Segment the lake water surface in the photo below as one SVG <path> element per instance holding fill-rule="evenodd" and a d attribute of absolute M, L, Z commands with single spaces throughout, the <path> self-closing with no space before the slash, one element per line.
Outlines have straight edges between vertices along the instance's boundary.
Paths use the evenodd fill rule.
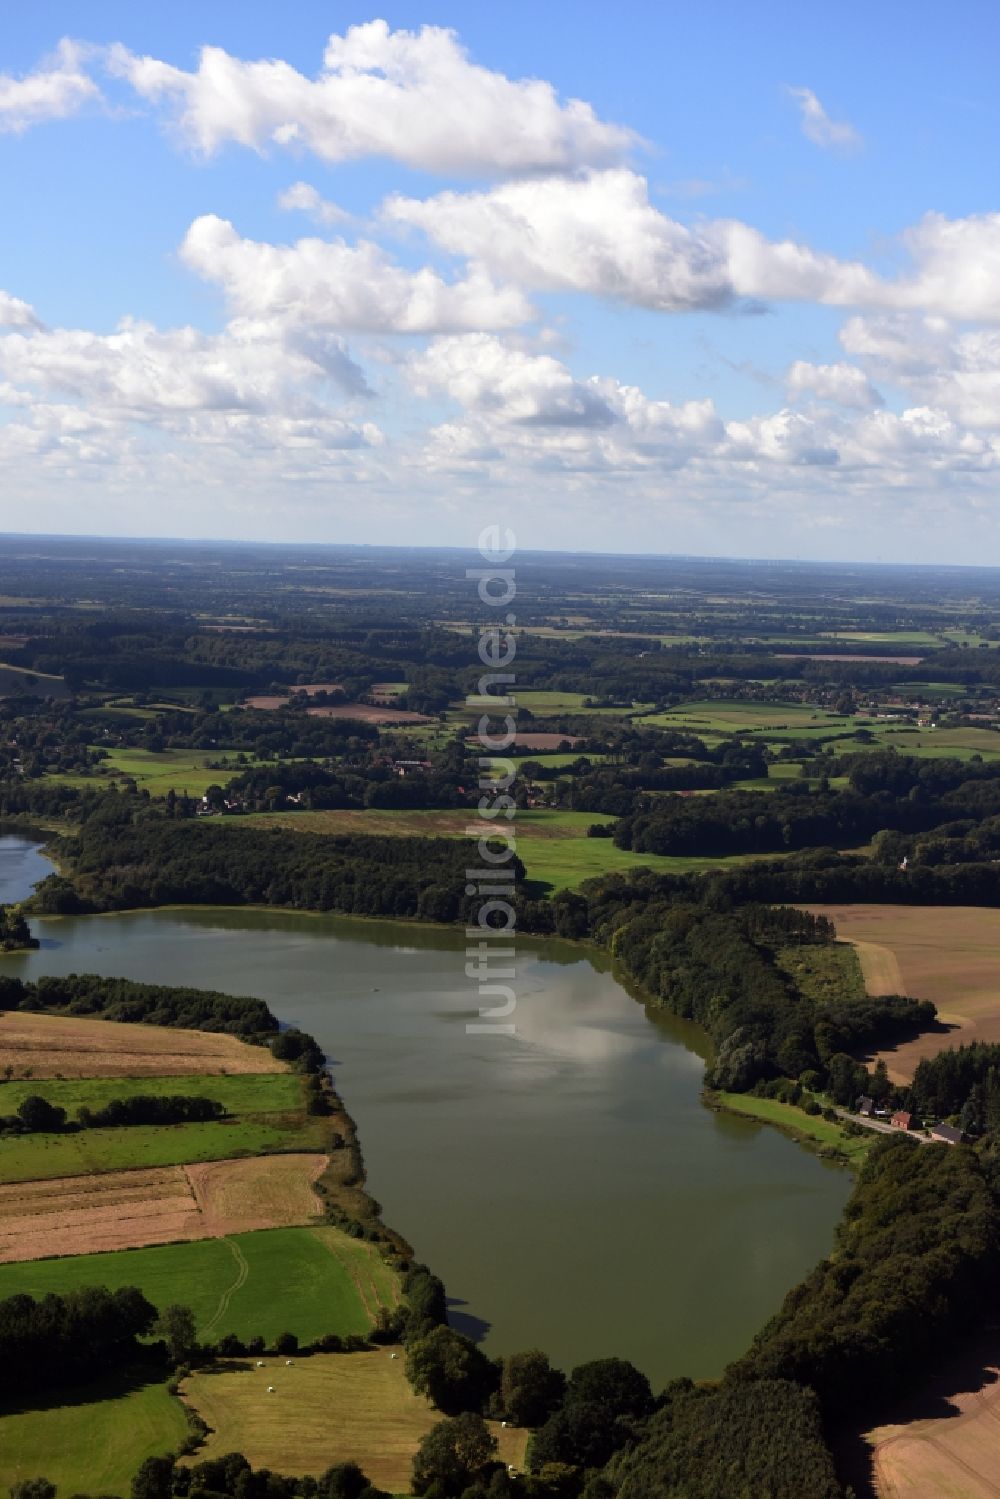
<path fill-rule="evenodd" d="M 358 1125 L 371 1191 L 392 1223 L 446 1282 L 456 1324 L 484 1338 L 489 1352 L 540 1345 L 564 1366 L 612 1353 L 629 1357 L 646 1370 L 656 1387 L 677 1374 L 710 1377 L 741 1352 L 787 1291 L 831 1246 L 833 1229 L 850 1190 L 850 1177 L 770 1129 L 708 1111 L 699 1100 L 703 1068 L 699 1030 L 634 1001 L 598 955 L 564 943 L 523 941 L 519 948 L 516 1036 L 469 1035 L 477 999 L 465 974 L 463 934 L 405 924 L 258 911 L 188 909 L 32 922 L 43 949 L 2 959 L 2 972 L 30 976 L 87 971 L 261 996 L 280 1018 L 312 1031 L 331 1057 L 337 1084 Z M 0 878 L 25 859 L 0 841 Z"/>
<path fill-rule="evenodd" d="M 40 854 L 37 840 L 18 834 L 0 834 L 0 904 L 16 903 L 26 898 L 36 883 L 52 872 L 52 864 Z"/>

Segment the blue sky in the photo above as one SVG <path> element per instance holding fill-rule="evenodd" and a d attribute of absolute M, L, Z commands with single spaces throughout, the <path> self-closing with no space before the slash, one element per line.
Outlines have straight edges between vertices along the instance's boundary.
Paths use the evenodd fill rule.
<path fill-rule="evenodd" d="M 0 525 L 3 529 L 466 545 L 495 516 L 512 523 L 524 546 L 1000 563 L 1000 205 L 996 201 L 995 6 L 836 6 L 646 3 L 615 9 L 586 0 L 488 6 L 182 3 L 165 6 L 51 4 L 8 16 L 0 46 L 0 166 L 10 202 L 0 243 Z"/>

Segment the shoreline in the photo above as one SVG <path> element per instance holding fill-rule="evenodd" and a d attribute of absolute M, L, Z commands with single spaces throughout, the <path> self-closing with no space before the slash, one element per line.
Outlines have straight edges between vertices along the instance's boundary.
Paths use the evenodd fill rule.
<path fill-rule="evenodd" d="M 771 1126 L 811 1153 L 834 1164 L 857 1172 L 872 1142 L 860 1136 L 857 1141 L 838 1126 L 818 1116 L 807 1115 L 795 1105 L 782 1103 L 778 1100 L 757 1098 L 754 1094 L 733 1094 L 705 1087 L 702 1091 L 702 1104 L 713 1112 L 753 1121 L 763 1126 Z"/>

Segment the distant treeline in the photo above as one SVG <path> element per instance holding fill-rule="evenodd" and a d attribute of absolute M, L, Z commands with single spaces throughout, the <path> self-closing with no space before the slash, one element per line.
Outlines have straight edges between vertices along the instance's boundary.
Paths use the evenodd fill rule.
<path fill-rule="evenodd" d="M 145 1125 L 170 1125 L 184 1123 L 221 1121 L 227 1112 L 221 1103 L 206 1097 L 180 1094 L 162 1095 L 136 1095 L 112 1101 L 100 1109 L 79 1108 L 75 1121 L 68 1121 L 66 1109 L 35 1093 L 24 1098 L 14 1115 L 0 1117 L 0 1133 L 8 1135 L 95 1128 L 112 1128 Z M 0 1103 L 3 1096 L 0 1088 Z"/>
<path fill-rule="evenodd" d="M 249 1040 L 274 1036 L 273 1048 L 279 1048 L 286 1039 L 278 1036 L 278 1022 L 263 1000 L 180 986 L 164 986 L 90 974 L 62 976 L 44 976 L 33 982 L 0 975 L 0 1011 L 18 1009 L 52 1012 L 118 1021 L 232 1034 Z"/>
<path fill-rule="evenodd" d="M 466 868 L 475 851 L 462 839 L 389 838 L 363 835 L 327 836 L 278 828 L 246 828 L 211 822 L 194 825 L 151 814 L 143 818 L 130 798 L 111 796 L 86 820 L 64 849 L 73 867 L 73 883 L 54 875 L 41 883 L 31 905 L 38 912 L 103 911 L 180 903 L 223 905 L 261 904 L 308 910 L 448 922 L 462 920 L 479 908 L 466 893 Z M 513 866 L 522 878 L 523 866 L 514 859 Z"/>
<path fill-rule="evenodd" d="M 883 829 L 913 835 L 966 819 L 978 820 L 1000 814 L 1000 762 L 972 765 L 957 761 L 919 761 L 887 751 L 851 761 L 848 788 L 811 790 L 789 781 L 772 792 L 728 791 L 709 798 L 664 798 L 617 823 L 613 837 L 619 847 L 660 855 L 721 856 L 849 845 L 868 840 Z"/>
<path fill-rule="evenodd" d="M 220 1122 L 226 1115 L 225 1107 L 216 1100 L 206 1097 L 180 1094 L 164 1095 L 135 1094 L 127 1098 L 112 1100 L 100 1109 L 80 1108 L 76 1116 L 82 1128 L 113 1128 L 146 1125 L 170 1125 L 182 1123 Z"/>

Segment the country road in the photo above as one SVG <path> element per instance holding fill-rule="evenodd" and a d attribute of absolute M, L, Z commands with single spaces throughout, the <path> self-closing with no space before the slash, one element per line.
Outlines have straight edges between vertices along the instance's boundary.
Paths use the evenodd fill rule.
<path fill-rule="evenodd" d="M 880 1133 L 893 1134 L 907 1133 L 909 1137 L 922 1144 L 930 1144 L 935 1142 L 921 1132 L 904 1132 L 888 1123 L 878 1120 L 863 1117 L 841 1108 L 834 1110 L 841 1119 L 850 1120 L 864 1127 Z"/>

